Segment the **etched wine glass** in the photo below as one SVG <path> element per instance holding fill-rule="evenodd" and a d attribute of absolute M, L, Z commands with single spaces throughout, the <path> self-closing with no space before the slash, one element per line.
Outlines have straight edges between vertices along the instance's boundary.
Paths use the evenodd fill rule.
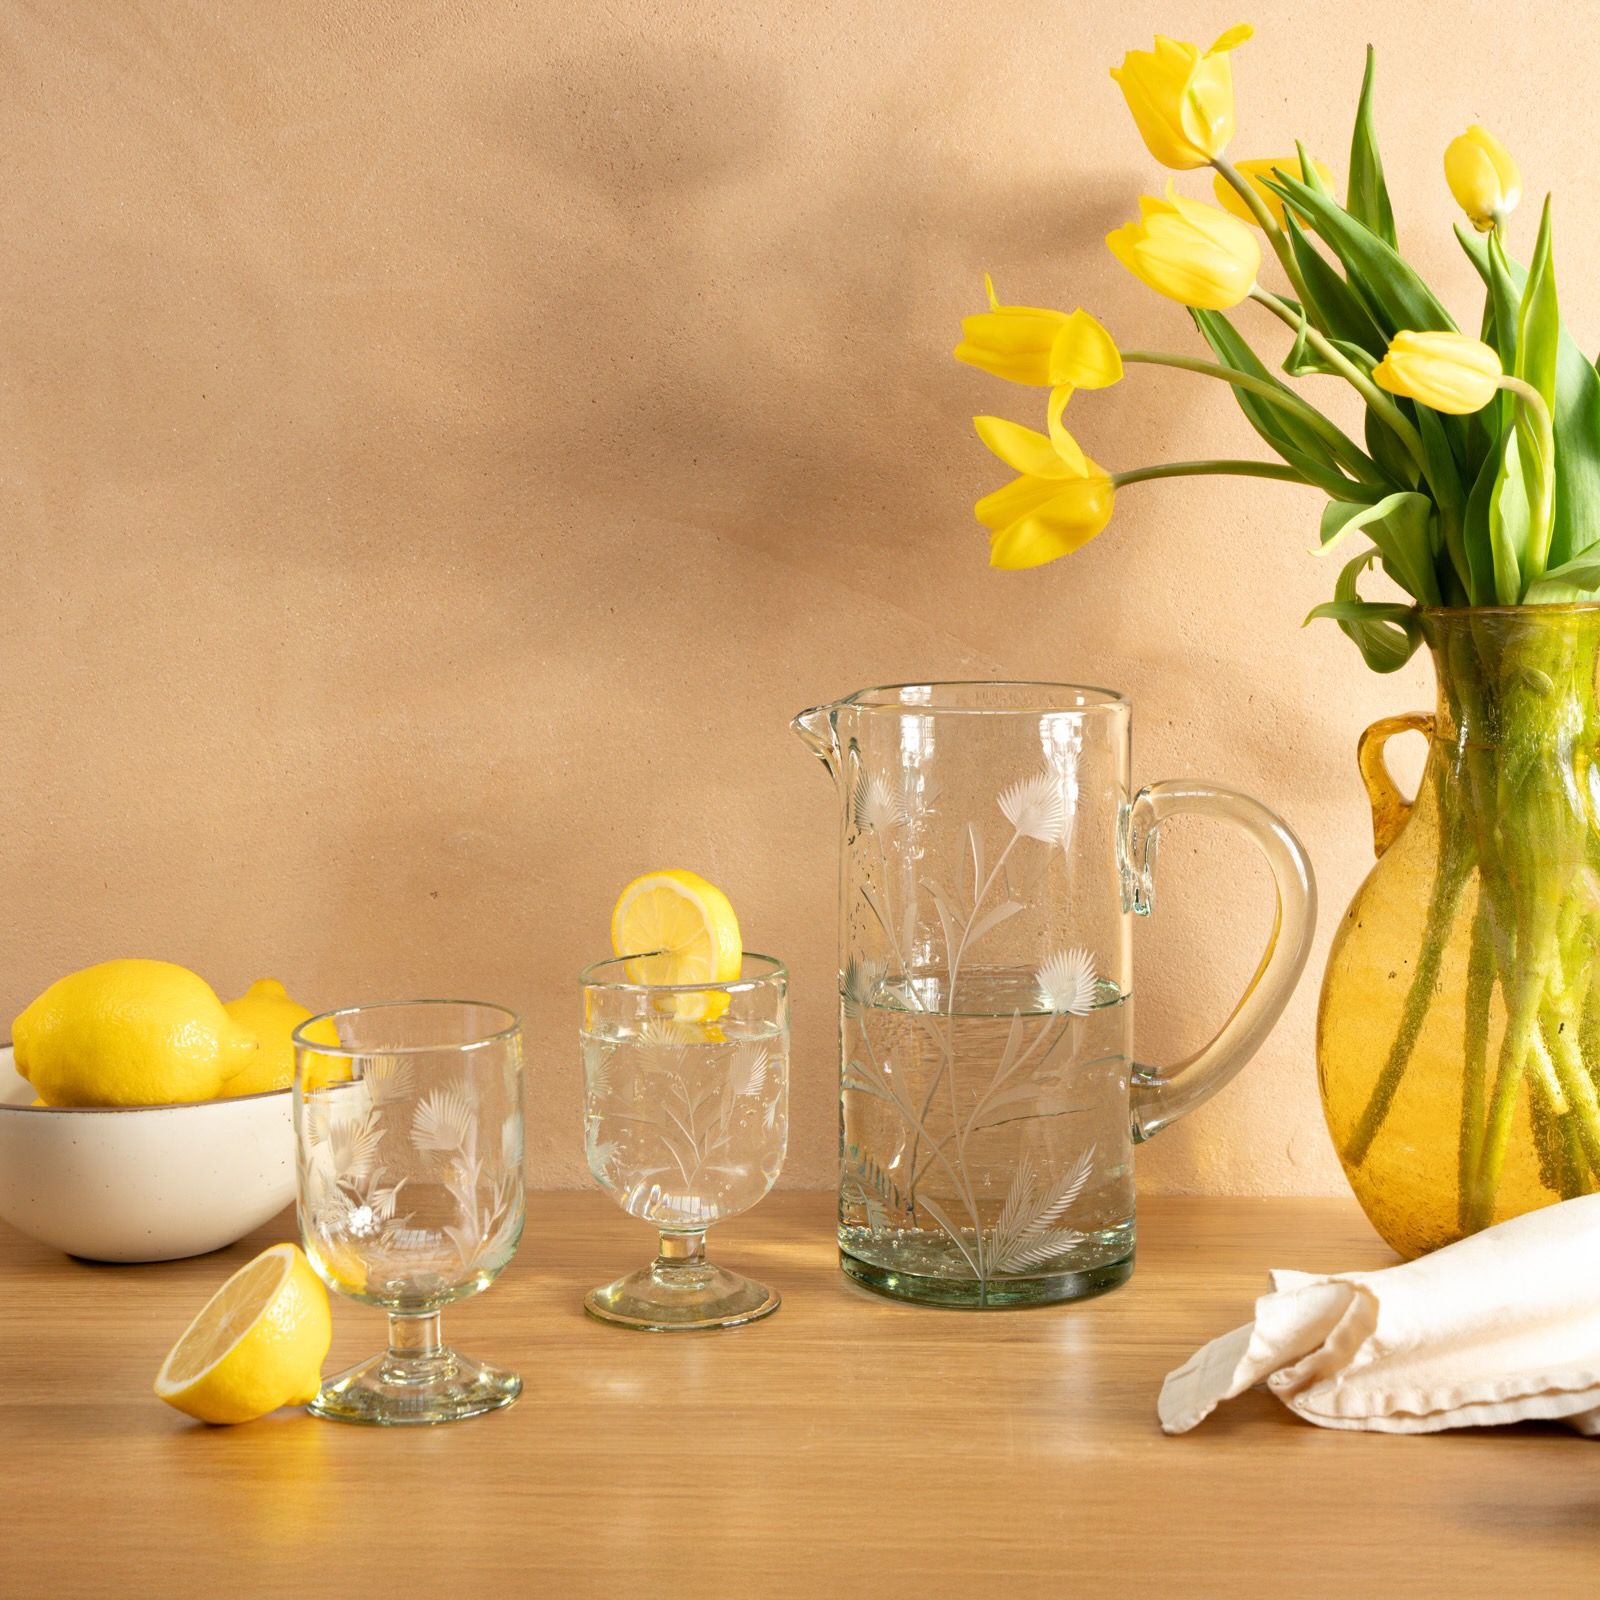
<path fill-rule="evenodd" d="M 591 1173 L 625 1210 L 659 1229 L 659 1251 L 654 1262 L 586 1295 L 585 1309 L 601 1320 L 650 1331 L 725 1327 L 749 1322 L 778 1309 L 777 1292 L 706 1259 L 705 1236 L 711 1225 L 749 1210 L 769 1192 L 787 1151 L 789 1006 L 786 969 L 772 957 L 745 952 L 740 979 L 709 985 L 662 985 L 632 981 L 628 956 L 600 962 L 582 972 L 586 1152 Z"/>
<path fill-rule="evenodd" d="M 389 1348 L 326 1382 L 308 1409 L 321 1417 L 386 1424 L 425 1424 L 456 1420 L 510 1404 L 522 1389 L 518 1374 L 468 1358 L 442 1344 L 442 1307 L 487 1289 L 515 1252 L 524 1220 L 522 1044 L 520 1020 L 510 1009 L 482 1003 L 422 1000 L 361 1006 L 328 1013 L 297 1028 L 294 1105 L 300 1226 L 308 1258 L 320 1278 L 338 1293 L 389 1312 Z"/>

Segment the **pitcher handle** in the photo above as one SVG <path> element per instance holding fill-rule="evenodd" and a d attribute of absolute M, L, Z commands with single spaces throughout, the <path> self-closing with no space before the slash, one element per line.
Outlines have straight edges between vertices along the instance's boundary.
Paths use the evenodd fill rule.
<path fill-rule="evenodd" d="M 1274 923 L 1264 953 L 1240 1000 L 1214 1037 L 1198 1051 L 1169 1069 L 1134 1063 L 1132 1075 L 1132 1130 L 1134 1139 L 1144 1141 L 1206 1100 L 1231 1079 L 1259 1048 L 1283 1010 L 1305 965 L 1315 922 L 1316 895 L 1313 875 L 1302 846 L 1284 822 L 1258 801 L 1226 789 L 1191 781 L 1168 781 L 1142 788 L 1126 812 L 1124 827 L 1124 901 L 1135 914 L 1149 915 L 1153 907 L 1153 880 L 1158 832 L 1165 819 L 1182 812 L 1229 822 L 1253 840 L 1266 859 L 1274 880 L 1276 903 Z"/>
<path fill-rule="evenodd" d="M 1425 713 L 1411 713 L 1381 719 L 1369 726 L 1359 737 L 1357 748 L 1358 766 L 1371 804 L 1375 855 L 1381 857 L 1398 836 L 1409 816 L 1413 803 L 1402 795 L 1388 769 L 1385 757 L 1385 747 L 1392 737 L 1405 732 L 1422 732 L 1432 739 L 1436 727 L 1434 715 Z"/>

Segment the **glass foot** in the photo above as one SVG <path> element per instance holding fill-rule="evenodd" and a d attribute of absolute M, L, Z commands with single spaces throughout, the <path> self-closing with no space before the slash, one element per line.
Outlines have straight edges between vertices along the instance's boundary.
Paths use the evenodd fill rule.
<path fill-rule="evenodd" d="M 386 1425 L 425 1425 L 460 1420 L 511 1404 L 521 1392 L 522 1382 L 517 1373 L 489 1365 L 445 1348 L 422 1355 L 406 1355 L 390 1349 L 325 1382 L 316 1398 L 306 1408 L 314 1415 L 335 1420 Z"/>
<path fill-rule="evenodd" d="M 585 1297 L 585 1311 L 602 1321 L 646 1331 L 671 1331 L 722 1328 L 754 1321 L 778 1309 L 781 1300 L 776 1291 L 725 1268 L 702 1261 L 681 1265 L 659 1261 L 593 1291 Z"/>

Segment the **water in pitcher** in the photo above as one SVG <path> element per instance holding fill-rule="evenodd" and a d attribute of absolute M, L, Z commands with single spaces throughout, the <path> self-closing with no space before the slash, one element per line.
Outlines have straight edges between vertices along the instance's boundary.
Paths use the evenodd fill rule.
<path fill-rule="evenodd" d="M 1024 1303 L 1051 1296 L 1044 1286 L 1070 1274 L 1091 1283 L 1096 1273 L 1123 1269 L 1132 1255 L 1134 1234 L 1127 1042 L 1129 996 L 1106 979 L 1093 980 L 1077 1012 L 1045 1009 L 1035 972 L 977 971 L 962 974 L 954 1009 L 938 976 L 848 985 L 842 1004 L 843 1057 L 840 1240 L 845 1266 L 872 1283 L 915 1284 L 919 1297 L 982 1304 Z"/>
<path fill-rule="evenodd" d="M 666 1231 L 698 1231 L 751 1208 L 770 1190 L 782 1165 L 787 1137 L 786 1029 L 776 1023 L 658 1019 L 641 1024 L 608 1021 L 581 1034 L 586 1080 L 585 1123 L 588 1160 L 592 1174 L 631 1213 Z"/>

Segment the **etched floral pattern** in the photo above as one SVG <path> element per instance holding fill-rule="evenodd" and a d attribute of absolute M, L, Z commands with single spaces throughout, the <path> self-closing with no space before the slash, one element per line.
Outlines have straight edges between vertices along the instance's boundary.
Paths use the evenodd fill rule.
<path fill-rule="evenodd" d="M 787 1139 L 787 1066 L 785 1037 L 774 1030 L 769 1037 L 727 1037 L 718 1024 L 654 1019 L 631 1035 L 585 1035 L 587 1152 L 591 1171 L 631 1212 L 661 1227 L 699 1228 L 746 1209 L 765 1193 L 781 1166 Z"/>
<path fill-rule="evenodd" d="M 980 1283 L 1052 1270 L 1085 1239 L 1068 1218 L 1094 1181 L 1095 1142 L 1064 1152 L 1055 1125 L 1075 1111 L 1071 1083 L 1081 1063 L 1079 1030 L 1102 1000 L 1093 952 L 1080 945 L 1055 949 L 1027 971 L 1009 1007 L 976 1023 L 962 1009 L 991 934 L 1025 912 L 1053 853 L 1070 847 L 1077 790 L 1071 764 L 1020 776 L 1000 787 L 993 803 L 1006 832 L 975 818 L 961 826 L 962 872 L 945 877 L 904 863 L 934 860 L 925 845 L 901 838 L 918 819 L 907 799 L 914 789 L 862 771 L 853 786 L 849 811 L 862 864 L 855 888 L 883 937 L 887 960 L 853 952 L 841 978 L 846 1122 L 872 1132 L 842 1149 L 841 1196 L 845 1212 L 862 1214 L 874 1235 L 933 1227 L 944 1236 L 963 1269 Z M 996 1188 L 997 1135 L 1007 1141 L 1003 1187 Z M 995 982 L 992 968 L 983 968 L 983 993 Z M 975 1051 L 974 1028 L 988 1029 Z M 872 1102 L 878 1112 L 849 1114 Z"/>
<path fill-rule="evenodd" d="M 523 1132 L 518 1095 L 502 1093 L 486 1096 L 469 1073 L 424 1090 L 412 1062 L 402 1057 L 366 1059 L 357 1078 L 307 1094 L 304 1106 L 302 1221 L 308 1244 L 346 1288 L 372 1296 L 404 1292 L 434 1294 L 498 1271 L 515 1249 L 523 1221 Z"/>

